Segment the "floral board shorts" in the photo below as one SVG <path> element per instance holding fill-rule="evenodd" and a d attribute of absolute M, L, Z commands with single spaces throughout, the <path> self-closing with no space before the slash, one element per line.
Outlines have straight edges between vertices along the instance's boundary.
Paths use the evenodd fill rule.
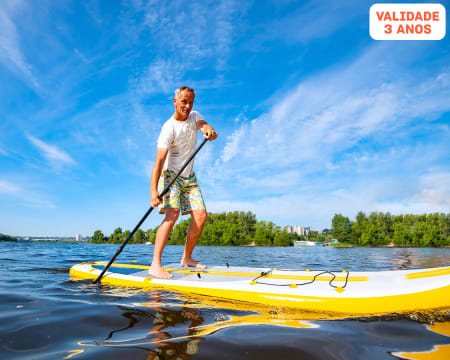
<path fill-rule="evenodd" d="M 177 179 L 172 185 L 166 195 L 163 197 L 162 202 L 159 206 L 159 213 L 164 214 L 166 208 L 170 208 L 181 209 L 182 215 L 188 214 L 193 210 L 205 210 L 205 206 L 202 195 L 202 194 L 194 172 L 191 176 L 185 178 L 180 176 Z M 158 191 L 161 193 L 168 184 L 173 180 L 176 175 L 171 169 L 164 169 L 158 183 Z"/>

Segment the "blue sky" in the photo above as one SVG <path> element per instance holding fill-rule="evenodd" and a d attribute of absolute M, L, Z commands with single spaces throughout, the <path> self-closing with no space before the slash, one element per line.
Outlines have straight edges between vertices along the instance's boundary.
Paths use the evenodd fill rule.
<path fill-rule="evenodd" d="M 320 229 L 328 227 L 335 212 L 354 218 L 358 211 L 402 213 L 450 212 L 450 48 L 448 35 L 441 41 L 373 41 L 369 34 L 369 8 L 374 2 L 358 0 L 296 1 L 152 1 L 136 0 L 38 1 L 4 0 L 0 2 L 0 232 L 13 235 L 90 235 L 98 228 L 108 235 L 118 226 L 130 230 L 149 207 L 149 178 L 156 152 L 156 141 L 162 124 L 173 114 L 172 91 L 184 83 L 197 89 L 195 107 L 219 133 L 219 139 L 206 145 L 196 158 L 195 167 L 209 212 L 241 210 L 254 212 L 259 220 L 270 220 L 279 225 L 302 225 Z M 154 212 L 142 228 L 156 227 L 162 217 Z"/>

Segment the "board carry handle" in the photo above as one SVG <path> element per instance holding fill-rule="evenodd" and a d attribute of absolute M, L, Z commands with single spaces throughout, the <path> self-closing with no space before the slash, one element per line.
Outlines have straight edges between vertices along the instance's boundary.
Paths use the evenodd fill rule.
<path fill-rule="evenodd" d="M 135 233 L 150 214 L 154 208 L 151 206 L 144 215 L 139 222 L 118 249 L 107 265 L 106 265 L 101 274 L 92 282 L 98 284 L 103 276 L 118 256 L 123 250 L 129 241 L 134 235 Z M 206 137 L 203 141 L 185 163 L 173 179 L 166 187 L 158 197 L 162 201 L 163 196 L 167 193 L 172 185 L 177 179 L 183 171 L 196 155 L 208 140 Z M 208 137 L 208 132 L 206 132 L 204 136 Z"/>

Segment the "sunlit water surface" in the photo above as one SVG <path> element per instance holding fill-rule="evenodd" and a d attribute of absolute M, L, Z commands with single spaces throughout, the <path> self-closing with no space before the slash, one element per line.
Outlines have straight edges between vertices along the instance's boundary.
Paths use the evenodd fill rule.
<path fill-rule="evenodd" d="M 324 320 L 308 321 L 301 313 L 276 311 L 261 307 L 243 304 L 239 305 L 213 299 L 184 296 L 169 291 L 129 289 L 94 285 L 88 281 L 72 281 L 69 275 L 70 267 L 84 261 L 110 260 L 118 247 L 113 245 L 6 243 L 0 243 L 0 359 L 199 359 L 378 359 L 409 358 L 450 359 L 450 323 L 445 315 L 439 318 L 427 317 L 419 319 L 414 315 L 409 316 L 350 320 Z M 197 247 L 194 254 L 196 259 L 207 264 L 308 269 L 314 270 L 357 271 L 425 268 L 450 265 L 450 249 L 372 248 L 353 248 L 339 249 L 324 247 L 280 248 L 242 247 Z M 128 245 L 119 257 L 118 262 L 129 263 L 133 261 L 149 264 L 153 250 L 152 246 Z M 164 263 L 178 262 L 183 250 L 182 246 L 167 246 L 164 255 Z"/>

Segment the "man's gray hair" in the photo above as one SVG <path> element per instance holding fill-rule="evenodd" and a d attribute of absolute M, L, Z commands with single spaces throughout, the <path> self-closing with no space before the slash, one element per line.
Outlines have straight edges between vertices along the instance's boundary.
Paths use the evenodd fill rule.
<path fill-rule="evenodd" d="M 179 98 L 180 95 L 182 91 L 186 90 L 191 92 L 194 96 L 195 99 L 195 92 L 193 88 L 186 86 L 181 86 L 175 90 L 175 98 Z"/>

